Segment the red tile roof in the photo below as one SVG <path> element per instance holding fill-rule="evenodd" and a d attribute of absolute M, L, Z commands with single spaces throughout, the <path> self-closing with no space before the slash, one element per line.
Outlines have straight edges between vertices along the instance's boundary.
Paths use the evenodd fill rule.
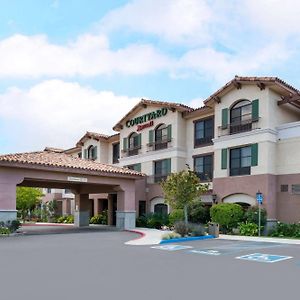
<path fill-rule="evenodd" d="M 136 171 L 125 168 L 115 166 L 101 163 L 93 161 L 81 159 L 64 153 L 60 153 L 53 151 L 46 151 L 34 152 L 0 155 L 0 166 L 3 161 L 7 166 L 7 163 L 15 163 L 24 165 L 24 167 L 27 165 L 31 165 L 51 167 L 59 168 L 76 169 L 88 171 L 92 171 L 102 173 L 110 173 L 124 175 L 137 176 L 141 177 L 145 175 Z"/>
<path fill-rule="evenodd" d="M 281 79 L 277 77 L 259 77 L 253 76 L 245 77 L 236 75 L 232 80 L 228 82 L 214 93 L 205 100 L 204 103 L 205 104 L 209 101 L 216 98 L 229 87 L 237 83 L 254 83 L 259 84 L 257 83 L 270 84 L 274 84 L 281 87 L 282 88 L 291 93 L 300 93 L 300 91 L 294 87 L 290 85 Z"/>

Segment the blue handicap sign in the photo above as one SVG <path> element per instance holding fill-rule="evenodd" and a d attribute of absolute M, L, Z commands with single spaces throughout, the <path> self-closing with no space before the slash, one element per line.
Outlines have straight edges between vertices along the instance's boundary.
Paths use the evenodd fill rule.
<path fill-rule="evenodd" d="M 263 200 L 263 194 L 261 193 L 257 193 L 256 195 L 256 199 L 259 204 L 262 204 Z"/>
<path fill-rule="evenodd" d="M 267 254 L 258 253 L 255 253 L 251 254 L 238 257 L 235 258 L 237 259 L 253 261 L 268 263 L 273 263 L 289 259 L 293 258 L 290 256 L 286 256 Z"/>
<path fill-rule="evenodd" d="M 188 246 L 180 245 L 171 244 L 169 245 L 163 245 L 157 246 L 153 246 L 150 248 L 156 249 L 168 251 L 175 251 L 188 249 L 193 248 L 192 246 Z"/>

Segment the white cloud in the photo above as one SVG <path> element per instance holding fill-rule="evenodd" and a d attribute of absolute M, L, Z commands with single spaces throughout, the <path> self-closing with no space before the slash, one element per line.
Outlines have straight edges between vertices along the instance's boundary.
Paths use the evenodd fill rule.
<path fill-rule="evenodd" d="M 254 50 L 253 49 L 245 50 L 235 54 L 231 54 L 219 51 L 212 48 L 206 48 L 191 50 L 186 53 L 179 61 L 177 68 L 174 72 L 175 76 L 178 71 L 180 76 L 184 74 L 192 75 L 195 74 L 206 79 L 212 80 L 217 84 L 223 83 L 231 79 L 235 75 L 246 76 L 257 75 L 263 71 L 266 74 L 272 70 L 272 68 L 280 64 L 288 59 L 290 52 L 284 45 L 271 44 L 263 48 Z"/>
<path fill-rule="evenodd" d="M 109 48 L 109 43 L 105 35 L 96 35 L 86 34 L 78 37 L 76 41 L 67 44 L 63 46 L 50 43 L 45 35 L 26 36 L 24 35 L 14 35 L 0 41 L 0 77 L 30 77 L 53 76 L 95 76 L 103 74 L 121 73 L 122 74 L 137 75 L 149 73 L 164 69 L 170 64 L 170 60 L 151 45 L 147 44 L 132 44 L 126 47 L 114 51 Z"/>
<path fill-rule="evenodd" d="M 206 1 L 192 0 L 134 0 L 123 6 L 108 13 L 100 22 L 100 27 L 102 30 L 111 31 L 123 29 L 135 32 L 140 32 L 158 36 L 170 42 L 178 43 L 197 44 L 202 44 L 210 40 L 207 28 L 212 20 L 212 13 Z"/>
<path fill-rule="evenodd" d="M 10 139 L 10 151 L 22 151 L 42 149 L 46 146 L 62 147 L 65 148 L 72 147 L 87 130 L 108 134 L 113 133 L 112 128 L 118 120 L 122 118 L 140 99 L 117 95 L 110 91 L 98 91 L 94 89 L 81 86 L 77 83 L 58 80 L 50 80 L 39 83 L 27 90 L 23 90 L 14 87 L 9 89 L 4 93 L 0 95 L 0 118 L 3 124 L 4 132 L 0 132 L 1 137 L 9 135 Z M 7 132 L 5 126 L 10 129 Z"/>

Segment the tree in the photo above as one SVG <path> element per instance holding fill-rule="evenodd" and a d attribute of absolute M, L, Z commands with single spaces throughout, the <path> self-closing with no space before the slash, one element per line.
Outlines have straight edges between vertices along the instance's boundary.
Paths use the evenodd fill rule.
<path fill-rule="evenodd" d="M 28 212 L 31 212 L 38 205 L 43 194 L 41 190 L 37 188 L 23 187 L 17 187 L 16 194 L 16 202 L 17 210 L 19 210 L 20 211 L 23 222 L 25 222 L 25 219 L 28 214 Z"/>
<path fill-rule="evenodd" d="M 161 183 L 166 203 L 167 203 L 174 209 L 184 209 L 184 215 L 185 223 L 189 222 L 188 221 L 188 206 L 202 194 L 208 190 L 208 185 L 204 184 L 201 184 L 199 179 L 195 172 L 189 170 L 185 170 L 177 173 L 173 173 L 168 176 L 166 180 Z"/>

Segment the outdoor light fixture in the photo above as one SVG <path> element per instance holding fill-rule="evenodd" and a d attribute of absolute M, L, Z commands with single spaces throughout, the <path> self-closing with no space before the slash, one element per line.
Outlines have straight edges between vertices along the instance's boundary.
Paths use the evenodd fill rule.
<path fill-rule="evenodd" d="M 217 200 L 217 195 L 216 194 L 212 194 L 212 200 L 213 204 L 217 204 L 218 203 Z"/>

